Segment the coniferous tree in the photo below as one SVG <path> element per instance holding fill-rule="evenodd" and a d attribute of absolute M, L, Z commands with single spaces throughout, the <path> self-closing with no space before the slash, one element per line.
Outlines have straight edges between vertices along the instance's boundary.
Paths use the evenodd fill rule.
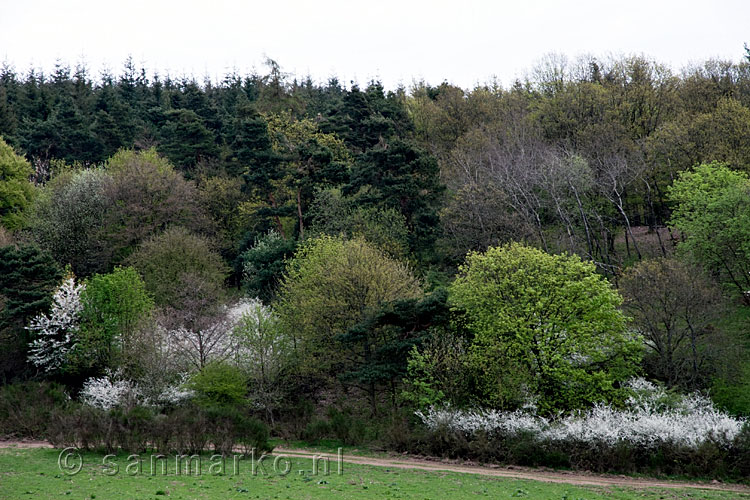
<path fill-rule="evenodd" d="M 28 341 L 28 333 L 24 328 L 30 319 L 49 307 L 52 291 L 60 284 L 61 272 L 50 255 L 31 245 L 0 247 L 0 379 L 4 380 L 22 375 L 26 358 L 25 352 Z"/>

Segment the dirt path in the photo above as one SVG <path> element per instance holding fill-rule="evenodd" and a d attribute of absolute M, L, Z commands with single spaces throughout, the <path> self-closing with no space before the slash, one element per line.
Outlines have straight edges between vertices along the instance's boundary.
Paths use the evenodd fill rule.
<path fill-rule="evenodd" d="M 575 485 L 609 487 L 613 486 L 635 488 L 696 489 L 728 491 L 750 495 L 750 487 L 739 485 L 716 482 L 704 483 L 635 478 L 624 476 L 603 475 L 582 472 L 552 471 L 521 467 L 479 466 L 401 456 L 383 458 L 348 455 L 344 454 L 343 461 L 347 463 L 404 469 L 465 473 L 487 476 L 570 484 Z M 315 453 L 305 450 L 282 448 L 277 447 L 273 452 L 287 456 L 309 458 L 313 456 L 326 456 L 333 462 L 338 458 L 335 454 Z"/>
<path fill-rule="evenodd" d="M 439 472 L 449 472 L 475 474 L 485 476 L 569 484 L 583 486 L 643 488 L 682 489 L 698 489 L 724 491 L 742 493 L 750 496 L 750 487 L 741 485 L 716 482 L 706 483 L 674 481 L 597 474 L 574 471 L 552 471 L 522 467 L 484 466 L 426 459 L 406 456 L 374 457 L 344 454 L 343 459 L 344 463 L 403 469 L 412 469 Z M 335 462 L 338 458 L 336 454 L 318 453 L 307 450 L 278 447 L 274 449 L 275 454 L 301 458 L 326 457 Z M 22 440 L 18 441 L 0 441 L 0 448 L 18 448 L 22 449 L 41 448 L 52 448 L 51 444 L 45 441 Z"/>

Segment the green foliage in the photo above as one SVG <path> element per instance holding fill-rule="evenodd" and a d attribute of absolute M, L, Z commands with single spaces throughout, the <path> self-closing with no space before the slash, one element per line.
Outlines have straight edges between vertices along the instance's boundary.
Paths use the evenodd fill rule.
<path fill-rule="evenodd" d="M 16 154 L 10 146 L 0 136 L 0 224 L 10 229 L 19 229 L 24 223 L 22 212 L 30 205 L 34 192 L 33 186 L 29 181 L 33 171 L 28 162 L 22 157 Z"/>
<path fill-rule="evenodd" d="M 227 364 L 215 362 L 206 365 L 190 379 L 187 386 L 195 392 L 195 400 L 197 404 L 204 408 L 218 407 L 225 408 L 240 407 L 245 405 L 247 389 L 247 380 L 245 375 L 237 368 Z"/>
<path fill-rule="evenodd" d="M 750 182 L 746 173 L 733 171 L 719 163 L 699 165 L 692 171 L 682 172 L 669 189 L 669 196 L 675 206 L 670 223 L 676 228 L 686 234 L 687 238 L 681 245 L 694 259 L 717 276 L 721 282 L 741 292 L 750 290 Z"/>
<path fill-rule="evenodd" d="M 283 327 L 295 337 L 297 354 L 308 372 L 328 374 L 341 373 L 337 368 L 345 364 L 345 353 L 337 336 L 346 333 L 349 329 L 371 317 L 384 302 L 419 298 L 422 293 L 420 284 L 407 266 L 391 258 L 362 239 L 345 240 L 341 237 L 322 236 L 305 242 L 298 250 L 293 260 L 289 263 L 279 297 L 278 310 Z"/>
<path fill-rule="evenodd" d="M 226 266 L 218 253 L 213 250 L 211 242 L 206 238 L 196 235 L 181 227 L 174 227 L 149 239 L 127 260 L 141 275 L 148 291 L 158 306 L 175 304 L 180 296 L 184 282 L 183 277 L 190 276 L 216 287 L 221 286 L 227 273 Z"/>
<path fill-rule="evenodd" d="M 269 136 L 267 121 L 256 112 L 246 106 L 238 110 L 237 116 L 232 124 L 231 135 L 231 143 L 234 154 L 230 168 L 230 172 L 236 175 L 242 175 L 248 185 L 248 189 L 257 189 L 261 192 L 270 192 L 270 181 L 277 178 L 280 173 L 275 170 L 282 158 L 273 150 L 271 140 Z"/>
<path fill-rule="evenodd" d="M 238 446 L 246 453 L 254 452 L 259 455 L 273 450 L 273 446 L 269 442 L 269 429 L 263 422 L 249 415 L 242 409 L 231 406 L 210 407 L 205 413 L 210 424 L 207 434 L 208 439 L 213 443 L 216 452 L 231 456 Z"/>
<path fill-rule="evenodd" d="M 397 210 L 393 208 L 360 207 L 356 197 L 352 199 L 344 198 L 338 189 L 319 190 L 310 209 L 311 217 L 311 229 L 314 234 L 343 235 L 349 237 L 359 237 L 363 238 L 395 258 L 404 259 L 409 253 L 409 230 L 407 226 L 405 217 Z"/>
<path fill-rule="evenodd" d="M 438 164 L 433 158 L 413 144 L 398 139 L 386 145 L 374 147 L 361 155 L 352 170 L 350 181 L 343 190 L 345 195 L 357 194 L 358 202 L 365 205 L 398 210 L 404 217 L 410 232 L 410 245 L 412 250 L 418 253 L 428 250 L 435 241 L 438 222 L 437 209 L 444 186 L 440 183 L 438 175 Z"/>
<path fill-rule="evenodd" d="M 133 351 L 135 347 L 137 330 L 153 309 L 154 302 L 146 290 L 145 284 L 136 270 L 131 267 L 122 268 L 117 267 L 111 274 L 95 275 L 86 281 L 86 287 L 81 296 L 83 306 L 77 346 L 74 353 L 74 363 L 78 370 L 100 373 L 107 368 L 114 369 L 133 361 L 137 354 Z"/>
<path fill-rule="evenodd" d="M 56 409 L 64 409 L 69 403 L 69 398 L 62 385 L 46 382 L 28 382 L 20 383 L 0 386 L 0 436 L 7 437 L 41 439 L 46 438 L 49 422 Z"/>
<path fill-rule="evenodd" d="M 734 415 L 746 417 L 750 417 L 750 361 L 744 360 L 743 364 L 737 367 L 740 373 L 738 377 L 729 380 L 725 378 L 716 378 L 711 388 L 711 397 L 717 406 L 725 410 Z"/>
<path fill-rule="evenodd" d="M 386 93 L 382 85 L 378 82 L 373 82 L 363 91 L 356 85 L 343 95 L 340 103 L 330 110 L 326 118 L 321 125 L 324 132 L 334 133 L 339 137 L 357 154 L 377 145 L 382 139 L 389 139 L 400 133 L 402 134 L 410 129 L 411 125 L 399 95 L 393 92 Z"/>
<path fill-rule="evenodd" d="M 108 191 L 111 207 L 105 214 L 104 224 L 100 234 L 105 252 L 102 258 L 109 265 L 119 264 L 132 253 L 139 244 L 173 226 L 179 225 L 195 231 L 205 228 L 206 220 L 198 205 L 198 195 L 194 184 L 184 179 L 180 173 L 176 172 L 168 160 L 161 157 L 154 149 L 143 151 L 122 150 L 107 161 L 105 171 L 112 176 L 112 182 Z"/>
<path fill-rule="evenodd" d="M 248 222 L 243 212 L 239 209 L 240 204 L 246 201 L 246 195 L 242 193 L 243 180 L 237 177 L 221 176 L 209 176 L 198 178 L 198 191 L 200 206 L 211 219 L 216 229 L 216 236 L 221 244 L 223 255 L 229 255 L 234 258 L 237 254 L 237 242 L 248 228 Z"/>
<path fill-rule="evenodd" d="M 411 350 L 421 343 L 431 329 L 448 325 L 447 289 L 438 289 L 426 296 L 383 303 L 363 320 L 351 327 L 337 338 L 347 352 L 348 361 L 339 377 L 344 382 L 353 383 L 367 392 L 373 412 L 377 410 L 377 389 L 381 386 L 387 387 L 394 405 L 396 400 L 396 383 L 402 379 L 407 372 L 407 358 Z"/>
<path fill-rule="evenodd" d="M 277 198 L 285 197 L 290 200 L 286 203 L 294 208 L 297 218 L 297 231 L 300 238 L 304 237 L 305 227 L 309 221 L 308 210 L 316 189 L 340 184 L 348 178 L 348 166 L 351 161 L 351 157 L 343 142 L 334 135 L 321 132 L 315 122 L 308 119 L 294 120 L 289 113 L 271 115 L 267 117 L 269 132 L 273 148 L 283 159 L 284 176 L 280 184 L 281 191 Z"/>
<path fill-rule="evenodd" d="M 576 252 L 619 281 L 624 263 L 668 253 L 677 236 L 664 229 L 674 207 L 673 225 L 687 238 L 682 248 L 712 274 L 741 291 L 750 291 L 747 177 L 713 165 L 679 176 L 696 163 L 720 160 L 736 171 L 748 171 L 750 146 L 750 79 L 746 62 L 707 61 L 677 75 L 653 60 L 639 56 L 607 59 L 546 57 L 528 80 L 504 89 L 492 82 L 467 91 L 445 83 L 386 92 L 379 82 L 345 88 L 334 78 L 324 85 L 292 79 L 270 60 L 268 74 L 228 75 L 219 83 L 145 76 L 128 60 L 120 76 L 104 73 L 94 82 L 84 67 L 16 75 L 11 67 L 0 67 L 0 133 L 34 168 L 0 141 L 0 158 L 11 158 L 14 181 L 10 183 L 0 161 L 0 244 L 26 240 L 26 232 L 7 233 L 29 223 L 32 238 L 59 263 L 90 279 L 78 360 L 87 371 L 117 364 L 132 376 L 146 372 L 173 382 L 172 360 L 161 357 L 152 328 L 138 328 L 140 312 L 146 315 L 147 290 L 160 308 L 159 323 L 167 332 L 183 328 L 199 344 L 225 320 L 225 265 L 206 237 L 236 270 L 230 283 L 237 286 L 243 269 L 245 291 L 271 301 L 288 263 L 279 298 L 279 325 L 266 307 L 257 322 L 244 321 L 245 346 L 258 355 L 296 343 L 295 358 L 252 378 L 264 384 L 247 399 L 271 421 L 328 382 L 326 396 L 354 398 L 356 410 L 328 415 L 328 434 L 358 436 L 364 406 L 351 389 L 360 388 L 374 408 L 403 389 L 404 401 L 419 406 L 447 401 L 456 406 L 488 405 L 514 407 L 535 396 L 545 410 L 582 407 L 598 399 L 618 399 L 616 384 L 638 367 L 637 342 L 625 335 L 605 282 L 564 258 L 507 248 L 492 266 L 474 255 L 451 290 L 454 317 L 448 322 L 442 291 L 424 296 L 415 275 L 447 286 L 464 254 L 511 241 L 526 241 L 551 252 Z M 43 311 L 60 275 L 51 259 L 33 253 L 10 256 L 0 251 L 0 325 L 3 377 L 24 377 L 27 318 Z M 678 317 L 671 330 L 656 328 L 667 337 L 694 329 L 695 312 L 719 312 L 690 271 L 639 265 L 621 281 L 642 330 L 665 295 Z M 678 350 L 682 368 L 695 359 L 688 386 L 712 383 L 715 397 L 734 411 L 744 411 L 745 375 L 732 368 L 747 358 L 743 327 L 722 342 L 723 325 L 699 321 L 706 338 L 692 351 L 684 340 Z M 182 427 L 172 443 L 205 444 L 205 413 L 166 420 Z M 212 430 L 224 448 L 237 421 L 229 413 L 216 416 L 226 428 Z M 143 423 L 137 412 L 106 421 L 115 426 Z M 647 372 L 668 380 L 675 370 L 657 371 L 649 355 Z M 540 451 L 520 441 L 518 457 L 532 457 Z M 101 276 L 123 262 L 133 262 L 144 282 L 129 268 Z M 208 351 L 199 349 L 196 368 L 210 359 Z M 133 365 L 140 348 L 148 352 L 137 371 Z M 408 259 L 418 267 L 413 271 L 397 261 Z M 670 461 L 668 449 L 654 460 Z M 677 177 L 669 201 L 666 188 Z M 475 442 L 475 449 L 498 444 Z M 252 358 L 247 349 L 232 354 Z M 295 261 L 286 262 L 301 243 Z"/>
<path fill-rule="evenodd" d="M 697 116 L 688 129 L 689 144 L 694 147 L 702 162 L 708 163 L 714 161 L 718 161 L 724 163 L 734 169 L 750 174 L 750 143 L 746 142 L 746 138 L 750 135 L 750 108 L 735 99 L 729 98 L 722 98 L 717 103 L 716 108 L 707 113 Z"/>
<path fill-rule="evenodd" d="M 530 398 L 537 399 L 540 410 L 546 412 L 584 407 L 601 400 L 617 400 L 625 395 L 616 386 L 636 373 L 641 353 L 640 339 L 630 336 L 626 330 L 626 318 L 618 309 L 622 299 L 606 280 L 595 272 L 595 267 L 575 256 L 551 255 L 539 250 L 516 243 L 491 249 L 484 254 L 470 253 L 450 289 L 450 302 L 453 308 L 465 311 L 466 328 L 475 335 L 470 352 L 471 363 L 483 374 L 482 390 L 488 404 L 499 406 L 518 403 L 517 397 L 527 391 Z"/>
<path fill-rule="evenodd" d="M 421 346 L 414 346 L 409 355 L 407 366 L 407 375 L 404 380 L 405 386 L 400 397 L 418 409 L 448 404 L 459 409 L 473 403 L 474 382 L 477 378 L 469 362 L 468 353 L 470 344 L 465 338 L 456 335 L 447 328 L 434 328 Z"/>
<path fill-rule="evenodd" d="M 162 141 L 159 148 L 175 165 L 189 172 L 193 170 L 200 160 L 216 156 L 218 152 L 213 134 L 205 127 L 200 118 L 194 111 L 183 109 L 178 109 L 165 112 L 165 122 L 160 131 Z"/>

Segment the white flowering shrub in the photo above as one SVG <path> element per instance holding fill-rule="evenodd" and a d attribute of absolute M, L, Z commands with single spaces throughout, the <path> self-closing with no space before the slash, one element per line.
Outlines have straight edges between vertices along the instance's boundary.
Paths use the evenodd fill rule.
<path fill-rule="evenodd" d="M 63 367 L 69 354 L 74 348 L 76 344 L 76 334 L 78 330 L 81 310 L 82 310 L 81 295 L 84 289 L 84 284 L 76 284 L 74 277 L 68 277 L 54 294 L 52 306 L 49 315 L 41 314 L 33 319 L 26 328 L 36 336 L 30 345 L 28 360 L 32 363 L 47 372 L 54 372 Z"/>
<path fill-rule="evenodd" d="M 178 383 L 155 386 L 148 384 L 139 383 L 123 378 L 121 372 L 108 372 L 105 376 L 97 378 L 90 378 L 84 384 L 79 397 L 83 404 L 105 410 L 110 410 L 116 407 L 123 407 L 136 405 L 145 406 L 160 407 L 179 404 L 193 397 L 193 392 L 185 387 L 188 378 L 188 374 L 183 374 Z"/>
<path fill-rule="evenodd" d="M 426 412 L 415 413 L 430 430 L 442 427 L 469 435 L 482 431 L 490 435 L 513 436 L 522 432 L 532 434 L 537 440 L 562 441 L 572 441 L 613 445 L 622 442 L 649 449 L 665 443 L 696 448 L 709 439 L 725 445 L 730 443 L 741 431 L 745 421 L 728 415 L 716 409 L 709 399 L 699 394 L 686 395 L 670 403 L 670 396 L 662 389 L 641 379 L 635 379 L 629 385 L 634 394 L 629 398 L 625 409 L 617 409 L 605 404 L 600 404 L 591 409 L 550 420 L 527 412 L 472 411 L 432 408 Z"/>
<path fill-rule="evenodd" d="M 130 403 L 136 403 L 141 401 L 140 393 L 137 387 L 133 382 L 121 378 L 120 374 L 109 372 L 106 376 L 98 378 L 90 378 L 84 384 L 79 396 L 81 401 L 86 405 L 105 410 L 109 410 L 119 406 L 125 406 Z"/>
<path fill-rule="evenodd" d="M 156 397 L 149 400 L 152 406 L 180 405 L 194 397 L 194 392 L 186 387 L 186 384 L 189 378 L 187 374 L 183 374 L 180 381 L 176 384 L 168 385 L 161 390 Z"/>

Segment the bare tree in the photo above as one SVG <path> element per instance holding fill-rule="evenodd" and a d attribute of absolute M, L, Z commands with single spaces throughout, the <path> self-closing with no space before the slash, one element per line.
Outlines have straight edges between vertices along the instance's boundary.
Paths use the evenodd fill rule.
<path fill-rule="evenodd" d="M 232 350 L 231 325 L 227 318 L 226 309 L 221 303 L 220 289 L 212 283 L 192 274 L 186 274 L 180 277 L 180 292 L 176 301 L 171 305 L 163 309 L 160 316 L 159 323 L 166 333 L 169 350 L 195 369 L 201 369 L 211 361 L 223 361 L 230 357 Z"/>
<path fill-rule="evenodd" d="M 620 281 L 620 288 L 625 298 L 625 308 L 634 318 L 638 329 L 644 337 L 645 344 L 652 353 L 648 358 L 648 370 L 671 386 L 678 385 L 691 389 L 701 388 L 710 374 L 712 359 L 716 360 L 716 351 L 720 344 L 720 334 L 712 323 L 721 315 L 722 298 L 718 287 L 699 269 L 672 258 L 659 258 L 640 262 L 628 270 Z"/>

